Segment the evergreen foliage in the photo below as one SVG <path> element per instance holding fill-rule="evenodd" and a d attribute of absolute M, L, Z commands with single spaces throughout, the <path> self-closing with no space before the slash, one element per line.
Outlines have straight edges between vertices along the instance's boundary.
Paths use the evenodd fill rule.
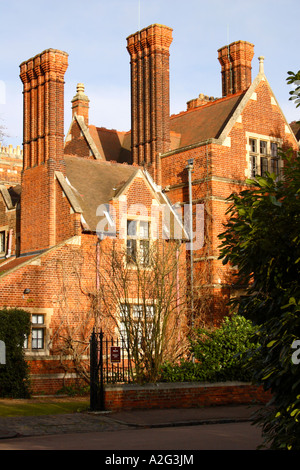
<path fill-rule="evenodd" d="M 12 398 L 25 398 L 30 396 L 29 387 L 29 373 L 28 366 L 25 360 L 23 347 L 25 336 L 29 334 L 30 330 L 30 314 L 22 309 L 13 308 L 15 309 L 4 309 L 0 310 L 0 339 L 6 344 L 6 364 L 0 366 L 0 396 Z"/>
<path fill-rule="evenodd" d="M 221 242 L 221 258 L 224 264 L 229 263 L 238 267 L 236 287 L 245 288 L 245 292 L 236 301 L 238 314 L 250 319 L 259 326 L 257 336 L 259 344 L 258 351 L 248 353 L 249 369 L 253 375 L 254 382 L 272 393 L 272 402 L 260 412 L 256 423 L 262 426 L 265 443 L 270 449 L 287 449 L 300 450 L 300 365 L 295 360 L 295 346 L 300 338 L 300 153 L 296 156 L 291 152 L 285 152 L 282 156 L 286 162 L 282 177 L 279 181 L 274 173 L 248 181 L 249 189 L 238 194 L 232 194 L 229 198 L 231 205 L 228 211 L 229 217 L 225 232 L 220 235 Z"/>
<path fill-rule="evenodd" d="M 161 380 L 171 382 L 181 381 L 191 382 L 195 381 L 206 382 L 235 381 L 251 381 L 251 373 L 244 367 L 245 363 L 244 356 L 249 349 L 256 349 L 257 345 L 254 341 L 255 328 L 250 320 L 238 315 L 233 315 L 230 317 L 226 317 L 218 328 L 211 329 L 207 328 L 202 328 L 197 330 L 194 338 L 191 342 L 191 351 L 196 361 L 183 360 L 178 364 L 173 364 L 167 363 L 163 365 Z"/>

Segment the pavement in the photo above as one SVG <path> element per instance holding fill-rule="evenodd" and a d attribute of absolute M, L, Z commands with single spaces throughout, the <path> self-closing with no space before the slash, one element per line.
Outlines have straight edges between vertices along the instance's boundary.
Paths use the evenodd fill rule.
<path fill-rule="evenodd" d="M 132 428 L 160 428 L 181 426 L 202 425 L 247 422 L 252 421 L 254 413 L 260 408 L 254 405 L 230 405 L 228 406 L 215 406 L 200 408 L 155 409 L 120 411 L 111 412 L 107 411 L 101 412 L 91 412 L 87 411 L 78 413 L 34 416 L 26 416 L 0 417 L 0 439 L 6 439 L 20 437 L 37 436 L 58 434 L 114 431 Z"/>

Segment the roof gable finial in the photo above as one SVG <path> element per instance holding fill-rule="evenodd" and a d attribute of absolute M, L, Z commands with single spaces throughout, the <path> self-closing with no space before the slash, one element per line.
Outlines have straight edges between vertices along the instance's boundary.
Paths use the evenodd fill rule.
<path fill-rule="evenodd" d="M 259 63 L 259 72 L 260 74 L 264 74 L 264 58 L 265 57 L 262 56 L 258 57 Z"/>

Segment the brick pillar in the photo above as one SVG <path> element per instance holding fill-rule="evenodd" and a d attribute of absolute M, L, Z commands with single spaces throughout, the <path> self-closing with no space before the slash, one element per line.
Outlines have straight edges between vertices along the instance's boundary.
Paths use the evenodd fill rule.
<path fill-rule="evenodd" d="M 20 65 L 20 77 L 23 83 L 23 157 L 21 216 L 21 253 L 33 252 L 55 245 L 55 170 L 64 171 L 64 77 L 68 64 L 68 55 L 64 52 L 52 49 L 48 49 Z"/>
<path fill-rule="evenodd" d="M 168 151 L 170 147 L 170 108 L 169 85 L 169 49 L 172 42 L 172 29 L 162 25 L 154 24 L 126 38 L 127 40 L 127 49 L 131 58 L 131 149 L 133 162 L 140 165 L 145 165 L 152 175 L 157 183 L 160 183 L 160 161 L 159 154 Z"/>
<path fill-rule="evenodd" d="M 252 68 L 251 65 L 252 59 L 254 55 L 254 45 L 245 41 L 237 41 L 225 46 L 218 50 L 218 59 L 221 65 L 222 83 L 222 93 L 223 97 L 242 91 L 244 91 L 248 89 L 252 82 L 251 73 Z"/>

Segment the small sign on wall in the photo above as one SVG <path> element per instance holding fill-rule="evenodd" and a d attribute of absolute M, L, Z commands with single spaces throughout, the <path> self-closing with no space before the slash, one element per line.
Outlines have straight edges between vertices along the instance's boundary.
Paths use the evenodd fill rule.
<path fill-rule="evenodd" d="M 111 363 L 117 363 L 121 362 L 121 348 L 117 346 L 113 346 L 112 348 L 111 346 Z"/>
<path fill-rule="evenodd" d="M 5 344 L 1 339 L 0 341 L 0 364 L 6 364 L 6 348 Z"/>

